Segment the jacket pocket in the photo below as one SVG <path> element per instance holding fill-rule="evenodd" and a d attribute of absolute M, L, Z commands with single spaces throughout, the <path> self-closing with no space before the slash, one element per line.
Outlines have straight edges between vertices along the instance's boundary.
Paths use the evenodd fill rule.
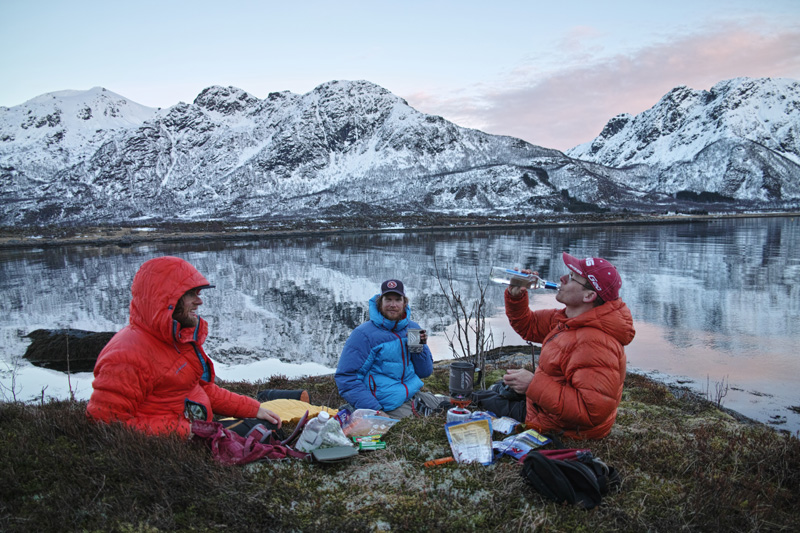
<path fill-rule="evenodd" d="M 184 411 L 184 415 L 187 419 L 191 421 L 196 420 L 201 420 L 205 421 L 208 420 L 208 414 L 207 410 L 205 406 L 199 403 L 190 400 L 186 398 L 184 404 L 185 406 Z"/>

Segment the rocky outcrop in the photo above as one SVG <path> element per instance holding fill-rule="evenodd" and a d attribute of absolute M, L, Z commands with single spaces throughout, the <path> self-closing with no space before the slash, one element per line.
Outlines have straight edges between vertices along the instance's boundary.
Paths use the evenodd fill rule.
<path fill-rule="evenodd" d="M 39 329 L 33 331 L 26 336 L 32 339 L 23 357 L 36 366 L 54 370 L 73 373 L 93 371 L 95 363 L 100 352 L 116 332 L 98 332 L 70 329 Z"/>

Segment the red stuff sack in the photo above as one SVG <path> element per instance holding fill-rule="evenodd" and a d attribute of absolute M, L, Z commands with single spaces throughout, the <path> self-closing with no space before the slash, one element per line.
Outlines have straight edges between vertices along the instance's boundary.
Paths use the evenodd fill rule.
<path fill-rule="evenodd" d="M 198 420 L 193 420 L 192 425 L 192 440 L 202 442 L 211 450 L 212 456 L 223 464 L 234 465 L 241 465 L 257 461 L 274 460 L 291 458 L 311 461 L 311 456 L 282 445 L 275 438 L 264 439 L 262 435 L 252 431 L 249 437 L 244 437 L 224 427 L 222 423 Z"/>

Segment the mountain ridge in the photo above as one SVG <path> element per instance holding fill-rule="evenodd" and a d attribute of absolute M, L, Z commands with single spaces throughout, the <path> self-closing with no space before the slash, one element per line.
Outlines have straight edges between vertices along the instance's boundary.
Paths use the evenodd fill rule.
<path fill-rule="evenodd" d="M 10 225 L 112 223 L 134 220 L 238 220 L 356 216 L 399 213 L 431 213 L 466 216 L 548 215 L 586 211 L 664 211 L 687 203 L 677 196 L 680 192 L 712 193 L 731 206 L 756 208 L 795 205 L 800 198 L 793 159 L 800 151 L 790 139 L 797 127 L 784 125 L 781 152 L 752 143 L 738 167 L 739 182 L 730 175 L 710 190 L 704 189 L 700 166 L 712 166 L 725 157 L 723 145 L 713 149 L 713 142 L 731 140 L 711 137 L 692 161 L 671 161 L 629 157 L 621 165 L 612 156 L 623 151 L 620 135 L 639 123 L 634 138 L 651 157 L 665 132 L 663 116 L 658 129 L 638 117 L 615 116 L 597 139 L 564 153 L 507 136 L 500 136 L 458 126 L 438 116 L 423 114 L 389 91 L 371 82 L 337 80 L 324 83 L 308 93 L 274 92 L 262 100 L 236 87 L 211 86 L 201 91 L 191 104 L 181 102 L 165 109 L 147 108 L 100 87 L 84 91 L 61 91 L 40 96 L 12 108 L 0 108 L 0 200 L 5 207 L 0 223 Z M 700 98 L 688 88 L 675 88 L 652 109 L 670 101 L 673 120 L 680 119 L 674 110 Z M 800 110 L 800 100 L 793 91 L 787 99 Z M 769 98 L 788 97 L 774 89 Z M 763 101 L 764 93 L 751 89 Z"/>
<path fill-rule="evenodd" d="M 567 156 L 619 168 L 643 165 L 649 168 L 655 177 L 654 186 L 670 195 L 682 190 L 713 193 L 738 199 L 753 199 L 766 202 L 786 196 L 796 198 L 800 191 L 800 82 L 787 79 L 769 79 L 734 78 L 717 83 L 708 91 L 696 91 L 684 86 L 674 88 L 651 108 L 635 116 L 622 114 L 612 118 L 597 138 L 566 151 Z"/>

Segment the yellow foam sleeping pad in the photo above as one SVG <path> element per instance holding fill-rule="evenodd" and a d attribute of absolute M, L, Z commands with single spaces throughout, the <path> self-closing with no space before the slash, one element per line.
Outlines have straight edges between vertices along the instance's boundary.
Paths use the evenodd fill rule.
<path fill-rule="evenodd" d="M 283 423 L 298 423 L 307 410 L 308 412 L 308 419 L 315 418 L 320 412 L 325 411 L 329 413 L 331 417 L 335 416 L 339 411 L 325 406 L 316 406 L 300 400 L 288 399 L 277 399 L 261 403 L 261 406 L 273 412 L 278 415 Z M 233 420 L 233 417 L 228 417 L 221 420 Z"/>
<path fill-rule="evenodd" d="M 261 406 L 277 414 L 283 423 L 298 423 L 307 410 L 309 414 L 309 419 L 317 416 L 320 412 L 325 411 L 329 413 L 332 417 L 336 415 L 338 411 L 325 406 L 316 406 L 300 400 L 286 399 L 277 399 L 261 403 Z"/>

